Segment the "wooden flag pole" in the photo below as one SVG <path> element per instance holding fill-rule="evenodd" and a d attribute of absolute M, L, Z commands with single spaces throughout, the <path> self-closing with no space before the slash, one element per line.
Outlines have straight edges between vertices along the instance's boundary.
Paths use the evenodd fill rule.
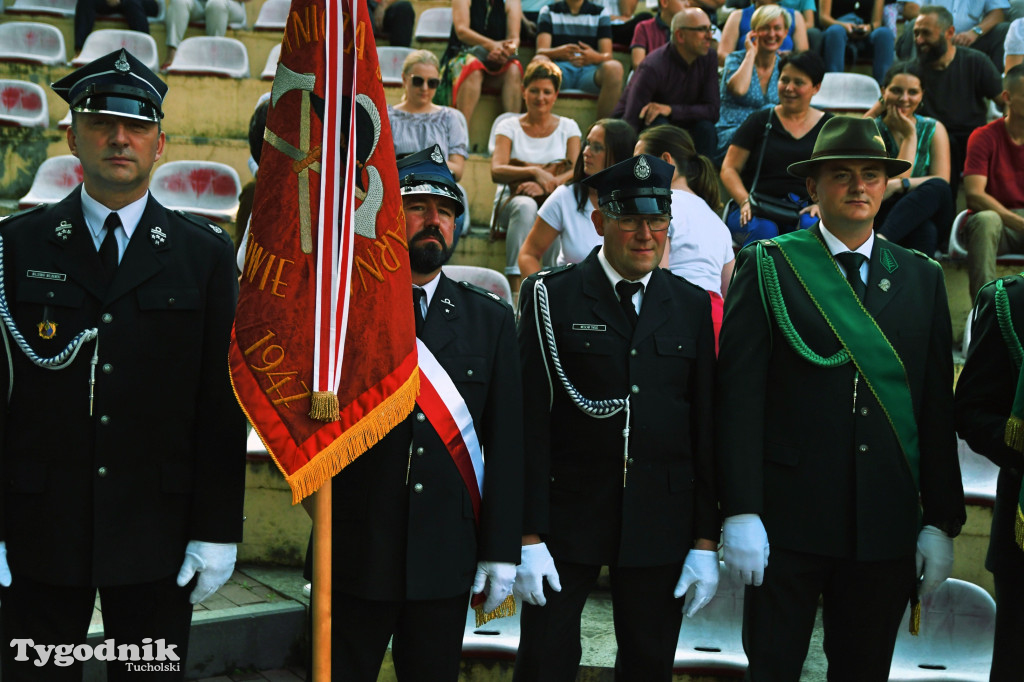
<path fill-rule="evenodd" d="M 332 590 L 331 577 L 332 555 L 332 481 L 329 477 L 315 493 L 313 528 L 314 536 L 313 546 L 312 617 L 312 682 L 331 682 L 331 600 Z"/>

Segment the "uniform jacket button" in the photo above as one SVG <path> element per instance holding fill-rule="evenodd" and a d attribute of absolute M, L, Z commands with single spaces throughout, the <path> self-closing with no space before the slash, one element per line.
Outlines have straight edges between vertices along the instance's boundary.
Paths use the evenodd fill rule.
<path fill-rule="evenodd" d="M 413 488 L 415 493 L 420 493 L 422 492 L 424 488 L 423 484 L 419 483 L 416 483 Z"/>
<path fill-rule="evenodd" d="M 99 467 L 97 471 L 97 475 L 100 477 L 106 477 L 107 473 L 107 468 L 102 466 L 100 467 Z"/>

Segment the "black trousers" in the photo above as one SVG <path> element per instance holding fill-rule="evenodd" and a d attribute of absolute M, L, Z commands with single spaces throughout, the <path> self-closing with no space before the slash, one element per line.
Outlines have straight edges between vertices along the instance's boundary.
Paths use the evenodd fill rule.
<path fill-rule="evenodd" d="M 388 642 L 392 639 L 392 655 L 397 678 L 402 682 L 454 682 L 458 681 L 463 637 L 470 593 L 444 599 L 430 600 L 382 601 L 368 600 L 335 591 L 332 597 L 332 678 L 346 682 L 376 682 Z"/>
<path fill-rule="evenodd" d="M 149 33 L 147 16 L 156 16 L 159 12 L 159 6 L 155 0 L 121 0 L 117 6 L 110 6 L 106 0 L 77 0 L 76 5 L 74 23 L 75 47 L 76 52 L 81 50 L 87 37 L 93 30 L 96 14 L 107 15 L 117 13 L 121 13 L 125 15 L 130 30 Z"/>
<path fill-rule="evenodd" d="M 1001 572 L 993 572 L 997 606 L 993 657 L 990 673 L 990 682 L 1024 682 L 1024 667 L 1020 660 L 1020 652 L 1021 644 L 1024 640 L 1024 585 L 1021 581 L 1021 575 Z"/>
<path fill-rule="evenodd" d="M 749 664 L 745 679 L 757 682 L 770 681 L 791 682 L 800 678 L 815 621 L 819 596 L 823 601 L 824 649 L 828 662 L 829 681 L 867 682 L 888 680 L 893 650 L 900 623 L 916 583 L 914 555 L 893 561 L 865 562 L 812 555 L 773 547 L 762 586 L 745 588 L 743 641 Z"/>
<path fill-rule="evenodd" d="M 54 586 L 37 583 L 24 575 L 14 574 L 11 587 L 0 589 L 0 631 L 2 674 L 4 682 L 81 682 L 84 664 L 71 654 L 71 647 L 85 644 L 98 588 Z M 141 680 L 184 680 L 192 611 L 189 599 L 195 580 L 185 587 L 177 586 L 176 574 L 152 583 L 99 588 L 105 640 L 114 640 L 114 645 L 137 645 L 142 655 L 146 637 L 153 641 L 151 652 L 157 655 L 160 639 L 164 640 L 164 649 L 171 646 L 179 661 L 165 660 L 169 664 L 176 664 L 177 670 L 142 672 L 130 669 L 124 661 L 107 661 L 107 678 L 109 682 L 137 682 Z M 36 666 L 37 652 L 27 645 L 20 648 L 9 645 L 15 640 L 31 639 L 35 645 L 65 645 L 66 651 L 56 663 L 58 650 L 51 653 L 45 665 Z"/>
<path fill-rule="evenodd" d="M 638 568 L 610 567 L 613 617 L 617 647 L 615 682 L 654 682 L 671 680 L 675 653 L 682 617 L 683 599 L 674 599 L 673 592 L 682 568 L 682 562 L 662 566 Z M 513 682 L 570 682 L 575 681 L 582 653 L 580 619 L 587 597 L 594 588 L 601 566 L 574 564 L 555 560 L 562 590 L 556 593 L 545 587 L 546 606 L 522 605 L 520 645 L 514 671 Z"/>

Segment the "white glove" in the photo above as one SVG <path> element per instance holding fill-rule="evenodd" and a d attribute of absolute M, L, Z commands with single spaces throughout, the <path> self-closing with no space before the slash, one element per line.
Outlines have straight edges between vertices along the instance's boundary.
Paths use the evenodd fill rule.
<path fill-rule="evenodd" d="M 214 593 L 228 581 L 234 569 L 237 548 L 235 544 L 212 543 L 192 540 L 187 544 L 185 557 L 177 578 L 177 584 L 182 587 L 188 584 L 195 573 L 199 572 L 197 585 L 190 596 L 190 602 L 194 605 L 203 601 Z"/>
<path fill-rule="evenodd" d="M 680 577 L 674 591 L 674 598 L 684 597 L 690 586 L 695 584 L 695 593 L 684 615 L 691 617 L 711 600 L 716 592 L 719 579 L 719 561 L 717 551 L 691 549 L 688 553 L 683 566 Z"/>
<path fill-rule="evenodd" d="M 497 562 L 478 562 L 472 591 L 473 595 L 480 594 L 487 587 L 487 595 L 482 607 L 485 614 L 493 611 L 511 594 L 516 575 L 516 564 Z"/>
<path fill-rule="evenodd" d="M 0 541 L 0 586 L 6 587 L 10 587 L 12 581 L 12 577 L 7 560 L 6 541 Z"/>
<path fill-rule="evenodd" d="M 741 514 L 726 518 L 724 522 L 723 543 L 724 554 L 723 558 L 727 569 L 745 585 L 759 586 L 763 583 L 764 571 L 768 564 L 769 546 L 767 535 L 762 522 L 757 514 Z"/>
<path fill-rule="evenodd" d="M 952 573 L 954 554 L 953 539 L 934 526 L 926 525 L 920 531 L 917 543 L 916 564 L 917 575 L 921 580 L 918 590 L 918 596 L 925 595 L 941 585 Z"/>
<path fill-rule="evenodd" d="M 543 584 L 545 577 L 552 591 L 560 592 L 561 588 L 558 574 L 555 567 L 553 559 L 544 542 L 522 546 L 521 564 L 517 568 L 513 592 L 517 599 L 538 606 L 543 606 L 547 603 L 544 594 Z"/>

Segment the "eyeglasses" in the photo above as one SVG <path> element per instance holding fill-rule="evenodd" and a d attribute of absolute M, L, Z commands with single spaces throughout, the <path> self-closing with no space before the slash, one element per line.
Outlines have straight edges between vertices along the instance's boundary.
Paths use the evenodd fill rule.
<path fill-rule="evenodd" d="M 410 77 L 412 85 L 416 88 L 422 88 L 425 83 L 428 89 L 437 89 L 440 83 L 440 78 L 434 78 L 424 79 L 422 76 L 414 75 Z"/>
<path fill-rule="evenodd" d="M 608 217 L 616 220 L 621 231 L 626 232 L 634 232 L 638 231 L 643 223 L 647 223 L 648 229 L 652 232 L 660 232 L 668 229 L 671 219 L 671 215 L 643 216 L 616 216 L 605 214 Z"/>
<path fill-rule="evenodd" d="M 696 32 L 700 32 L 708 34 L 713 34 L 713 27 L 709 25 L 705 26 L 691 27 L 680 27 L 680 31 L 681 30 Z"/>

